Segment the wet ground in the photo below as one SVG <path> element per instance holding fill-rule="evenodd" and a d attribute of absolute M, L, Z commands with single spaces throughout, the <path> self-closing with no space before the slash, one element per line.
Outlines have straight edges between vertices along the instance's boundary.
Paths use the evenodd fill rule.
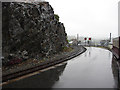
<path fill-rule="evenodd" d="M 3 88 L 40 88 L 117 88 L 117 72 L 115 67 L 115 63 L 112 63 L 112 53 L 109 51 L 105 49 L 98 48 L 92 47 L 87 47 L 87 51 L 81 55 L 68 61 L 64 63 L 53 67 L 49 69 L 32 76 L 20 80 L 16 80 L 15 82 L 10 83 L 6 85 L 3 85 Z"/>

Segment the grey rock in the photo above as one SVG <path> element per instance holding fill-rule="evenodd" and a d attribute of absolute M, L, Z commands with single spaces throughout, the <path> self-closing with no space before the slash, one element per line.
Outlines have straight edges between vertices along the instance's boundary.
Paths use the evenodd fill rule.
<path fill-rule="evenodd" d="M 15 55 L 17 56 L 15 57 L 20 57 L 28 59 L 28 58 L 43 57 L 50 56 L 57 53 L 61 52 L 63 49 L 63 47 L 66 47 L 68 43 L 67 40 L 67 34 L 66 34 L 64 25 L 60 22 L 55 19 L 54 14 L 53 8 L 49 4 L 48 2 L 29 3 L 18 2 L 3 2 L 2 5 L 2 12 L 3 10 L 2 17 L 3 15 L 2 24 L 3 25 L 2 32 L 2 46 L 3 52 L 2 50 L 3 57 L 7 58 L 11 53 Z M 27 51 L 24 51 L 25 50 Z"/>

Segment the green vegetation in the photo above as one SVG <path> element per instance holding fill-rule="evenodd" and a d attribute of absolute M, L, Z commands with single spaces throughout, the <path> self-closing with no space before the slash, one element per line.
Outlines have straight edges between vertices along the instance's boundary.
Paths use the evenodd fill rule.
<path fill-rule="evenodd" d="M 68 40 L 67 38 L 67 42 L 70 42 L 72 40 Z"/>
<path fill-rule="evenodd" d="M 100 47 L 99 45 L 99 48 L 103 48 L 111 51 L 111 48 L 107 47 L 101 47 L 103 46 Z"/>
<path fill-rule="evenodd" d="M 55 19 L 58 21 L 59 21 L 59 16 L 56 14 L 54 14 Z"/>
<path fill-rule="evenodd" d="M 73 50 L 73 48 L 69 47 L 63 47 L 63 52 L 69 52 Z"/>

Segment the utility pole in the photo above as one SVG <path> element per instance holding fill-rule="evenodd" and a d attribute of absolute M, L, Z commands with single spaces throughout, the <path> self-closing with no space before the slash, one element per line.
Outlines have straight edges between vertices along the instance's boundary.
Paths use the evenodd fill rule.
<path fill-rule="evenodd" d="M 91 36 L 89 39 L 89 46 L 91 46 Z"/>
<path fill-rule="evenodd" d="M 85 42 L 85 46 L 86 46 L 86 42 L 87 38 L 86 37 L 84 38 Z"/>
<path fill-rule="evenodd" d="M 111 42 L 111 32 L 110 34 L 110 38 L 109 42 Z"/>
<path fill-rule="evenodd" d="M 77 34 L 77 46 L 78 44 L 79 38 L 79 34 Z"/>

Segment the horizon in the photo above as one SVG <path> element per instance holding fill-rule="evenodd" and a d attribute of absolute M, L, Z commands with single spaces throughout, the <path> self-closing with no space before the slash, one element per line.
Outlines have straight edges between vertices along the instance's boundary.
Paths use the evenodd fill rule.
<path fill-rule="evenodd" d="M 79 40 L 81 37 L 82 39 L 85 38 L 91 38 L 93 40 L 106 40 L 110 38 L 111 37 L 101 38 L 97 38 L 91 37 L 79 36 Z M 67 38 L 77 39 L 77 35 L 67 35 Z M 112 38 L 114 38 L 113 36 Z"/>

